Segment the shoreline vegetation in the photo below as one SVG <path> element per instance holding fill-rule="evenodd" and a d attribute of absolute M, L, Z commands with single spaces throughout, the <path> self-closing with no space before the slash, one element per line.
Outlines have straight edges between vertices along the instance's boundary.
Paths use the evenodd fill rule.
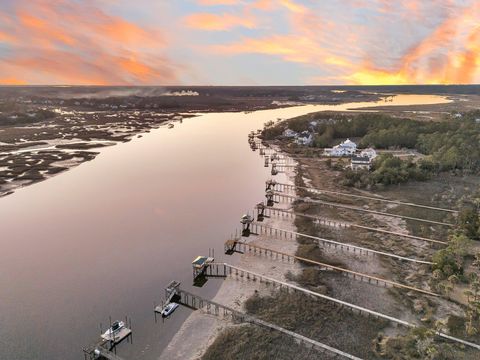
<path fill-rule="evenodd" d="M 11 194 L 15 189 L 41 181 L 94 158 L 100 153 L 94 149 L 130 141 L 153 129 L 181 118 L 194 116 L 198 113 L 215 112 L 246 112 L 310 104 L 327 105 L 385 100 L 394 96 L 388 87 L 342 87 L 341 92 L 332 87 L 195 87 L 191 88 L 173 87 L 41 87 L 0 87 L 0 197 Z M 472 94 L 474 87 L 447 88 L 447 94 L 455 88 L 459 95 L 455 95 L 455 99 L 470 101 L 460 101 L 464 107 L 479 100 Z M 411 94 L 413 88 L 424 94 L 428 88 L 439 94 L 446 93 L 442 87 L 401 87 L 399 93 Z M 443 111 L 449 104 L 428 105 L 434 109 L 431 113 Z"/>
<path fill-rule="evenodd" d="M 239 257 L 240 266 L 324 294 L 392 315 L 404 320 L 418 324 L 418 328 L 408 331 L 385 322 L 355 314 L 321 300 L 308 298 L 300 294 L 275 291 L 253 282 L 225 279 L 214 300 L 366 359 L 448 359 L 460 356 L 465 359 L 477 359 L 478 352 L 439 340 L 435 335 L 436 329 L 475 342 L 480 330 L 479 284 L 480 258 L 478 208 L 480 204 L 478 173 L 478 112 L 465 111 L 444 120 L 427 123 L 405 113 L 406 105 L 398 117 L 398 109 L 383 113 L 316 113 L 267 125 L 262 134 L 264 145 L 274 148 L 298 164 L 288 172 L 289 182 L 300 187 L 324 188 L 328 190 L 380 195 L 388 198 L 461 209 L 457 218 L 399 205 L 379 205 L 367 200 L 335 198 L 319 194 L 318 199 L 416 217 L 428 217 L 437 221 L 456 221 L 451 232 L 438 226 L 421 225 L 413 221 L 368 214 L 359 215 L 345 209 L 328 208 L 298 200 L 291 204 L 275 204 L 278 208 L 420 236 L 448 240 L 448 246 L 429 245 L 417 240 L 408 240 L 358 230 L 333 228 L 303 217 L 268 219 L 268 224 L 314 236 L 320 236 L 405 256 L 417 256 L 422 259 L 434 259 L 435 266 L 407 264 L 375 257 L 365 259 L 358 255 L 321 247 L 306 237 L 300 237 L 298 241 L 261 236 L 249 239 L 254 244 L 356 271 L 391 279 L 440 293 L 442 297 L 434 298 L 396 289 L 376 287 L 306 263 L 290 263 L 258 258 L 247 253 Z M 145 95 L 120 96 L 122 103 L 105 101 L 103 95 L 91 101 L 71 89 L 60 96 L 47 90 L 39 97 L 20 87 L 1 89 L 0 115 L 10 117 L 0 125 L 0 193 L 10 194 L 12 178 L 20 186 L 43 180 L 48 175 L 92 159 L 98 154 L 89 149 L 130 140 L 179 116 L 194 116 L 198 109 L 191 105 L 206 98 L 194 96 L 193 104 L 185 105 L 192 99 L 168 98 L 171 107 L 153 106 L 156 100 L 139 100 L 130 107 L 121 108 L 124 103 Z M 234 359 L 238 358 L 281 359 L 329 358 L 328 354 L 310 350 L 284 336 L 249 325 L 229 324 L 213 316 L 196 311 L 190 316 L 162 354 L 161 359 Z M 352 173 L 347 170 L 347 159 L 328 159 L 321 156 L 323 148 L 349 136 L 365 146 L 385 147 L 371 172 Z M 281 96 L 271 96 L 266 89 L 249 101 L 250 94 L 228 95 L 228 101 L 215 94 L 218 107 L 209 107 L 209 111 L 252 111 L 265 108 L 299 105 L 298 101 L 313 102 L 305 93 L 293 95 L 287 91 Z M 301 130 L 315 120 L 320 124 L 313 147 L 300 146 L 279 137 L 285 126 Z M 333 103 L 350 102 L 365 90 L 348 91 L 345 98 L 324 94 L 313 100 Z M 11 126 L 12 115 L 31 120 L 19 127 Z M 292 196 L 311 197 L 307 189 L 296 189 Z M 433 106 L 438 113 L 455 105 Z M 20 103 L 10 103 L 23 92 Z M 45 145 L 54 149 L 37 150 Z"/>
<path fill-rule="evenodd" d="M 394 316 L 418 326 L 410 329 L 393 326 L 388 322 L 353 314 L 348 310 L 334 307 L 323 301 L 309 298 L 301 294 L 267 290 L 257 284 L 254 292 L 241 290 L 249 283 L 243 282 L 236 287 L 230 284 L 239 280 L 225 280 L 218 293 L 220 303 L 224 292 L 243 291 L 243 311 L 365 359 L 477 359 L 479 351 L 450 342 L 445 342 L 436 335 L 437 330 L 477 344 L 480 327 L 480 221 L 478 215 L 480 200 L 478 173 L 478 161 L 477 112 L 468 112 L 445 119 L 445 123 L 427 124 L 404 118 L 397 120 L 383 114 L 356 114 L 316 113 L 267 125 L 261 136 L 264 145 L 277 148 L 298 163 L 290 180 L 297 185 L 296 196 L 311 197 L 308 187 L 355 193 L 460 210 L 457 216 L 400 205 L 380 205 L 370 200 L 333 197 L 329 195 L 314 195 L 318 199 L 414 217 L 455 223 L 451 230 L 433 225 L 427 226 L 411 220 L 395 219 L 380 215 L 357 214 L 345 209 L 327 208 L 300 200 L 295 201 L 291 207 L 294 212 L 354 223 L 417 236 L 448 241 L 447 246 L 427 244 L 419 240 L 407 240 L 384 234 L 374 234 L 361 230 L 341 229 L 319 224 L 310 218 L 298 216 L 288 225 L 298 232 L 422 259 L 432 259 L 433 265 L 408 264 L 374 257 L 368 259 L 320 246 L 306 237 L 301 237 L 292 245 L 296 248 L 292 253 L 300 257 L 386 278 L 435 292 L 441 296 L 433 297 L 400 289 L 376 287 L 306 263 L 299 263 L 295 270 L 275 269 L 275 277 L 282 276 L 288 281 L 308 289 Z M 398 150 L 407 140 L 418 154 L 418 144 L 426 144 L 421 156 L 404 159 L 397 157 L 395 152 L 380 155 L 378 164 L 368 176 L 376 171 L 392 173 L 388 181 L 380 180 L 364 184 L 346 182 L 345 159 L 327 159 L 313 147 L 300 146 L 280 136 L 287 127 L 299 132 L 305 131 L 305 124 L 327 118 L 327 124 L 317 136 L 329 131 L 331 136 L 326 145 L 348 137 L 365 142 L 363 146 L 372 146 L 372 142 L 387 139 L 388 150 Z M 248 325 L 223 325 L 210 334 L 208 341 L 195 353 L 183 358 L 207 360 L 248 358 L 263 359 L 283 359 L 330 358 L 329 354 L 310 352 L 280 335 Z M 284 240 L 259 238 L 253 242 L 277 250 Z M 251 267 L 267 262 L 273 270 L 278 263 L 267 260 L 254 261 L 251 255 L 244 254 L 241 261 L 252 261 Z M 170 351 L 165 352 L 162 359 L 170 358 L 185 337 L 178 333 Z M 404 130 L 421 133 L 410 138 L 397 136 Z M 419 178 L 407 173 L 410 168 L 427 172 Z M 466 151 L 470 152 L 461 159 L 449 155 Z M 333 116 L 340 119 L 338 127 L 330 120 Z M 195 317 L 213 318 L 209 315 L 195 313 Z M 235 301 L 236 308 L 242 308 L 242 301 Z M 366 130 L 354 126 L 367 124 Z"/>
<path fill-rule="evenodd" d="M 356 114 L 315 113 L 288 120 L 281 125 L 269 124 L 263 133 L 265 141 L 282 137 L 283 132 L 288 129 L 300 133 L 308 132 L 314 134 L 311 146 L 313 150 L 331 147 L 346 138 L 357 139 L 359 148 L 373 147 L 378 151 L 384 151 L 373 162 L 371 170 L 355 171 L 347 168 L 345 159 L 331 159 L 327 164 L 345 169 L 342 184 L 359 188 L 373 188 L 404 183 L 410 181 L 425 181 L 446 172 L 477 175 L 480 170 L 480 110 L 446 116 L 442 121 L 422 121 L 405 118 L 396 118 L 386 114 L 370 113 Z M 411 151 L 414 155 L 401 158 L 388 151 Z"/>
<path fill-rule="evenodd" d="M 337 130 L 341 138 L 350 137 L 358 139 L 363 146 L 372 146 L 371 140 L 385 129 L 384 121 L 388 123 L 387 132 L 395 133 L 402 126 L 405 135 L 409 126 L 421 126 L 423 130 L 411 144 L 430 142 L 430 146 L 422 148 L 437 165 L 430 167 L 431 174 L 421 179 L 413 177 L 414 182 L 406 189 L 396 185 L 394 191 L 389 190 L 392 186 L 410 180 L 378 182 L 368 188 L 378 188 L 383 196 L 393 192 L 396 196 L 386 196 L 428 204 L 433 201 L 437 206 L 454 206 L 460 209 L 454 228 L 447 233 L 432 229 L 416 227 L 407 220 L 405 224 L 410 233 L 432 237 L 436 233 L 448 240 L 448 246 L 438 249 L 417 249 L 411 253 L 428 253 L 435 265 L 428 268 L 400 272 L 390 265 L 388 270 L 397 278 L 416 279 L 412 284 L 425 285 L 444 296 L 438 304 L 429 299 L 414 298 L 409 294 L 398 295 L 412 301 L 406 307 L 421 316 L 422 326 L 406 333 L 388 337 L 381 331 L 373 342 L 373 353 L 365 356 L 369 358 L 408 359 L 421 358 L 438 359 L 459 358 L 476 358 L 477 353 L 435 340 L 435 331 L 442 331 L 475 342 L 480 329 L 480 256 L 478 204 L 478 190 L 480 183 L 475 179 L 478 172 L 478 120 L 480 113 L 475 111 L 448 118 L 441 125 L 412 123 L 407 118 L 401 123 L 378 114 L 362 114 L 347 120 L 342 116 L 338 127 L 333 126 L 333 134 Z M 297 185 L 305 186 L 305 179 L 321 181 L 320 187 L 325 188 L 325 182 L 336 190 L 344 190 L 355 185 L 341 180 L 347 178 L 353 171 L 340 166 L 333 167 L 328 158 L 324 158 L 322 166 L 309 167 L 307 172 L 314 176 L 307 176 L 300 165 L 301 178 L 297 178 Z M 380 155 L 369 174 L 382 169 L 386 161 L 394 162 L 395 166 L 390 167 L 394 177 L 396 172 L 404 176 L 402 165 L 405 161 L 397 159 L 391 154 Z M 306 122 L 316 121 L 327 114 L 319 113 L 289 120 L 276 126 L 299 126 L 299 133 Z M 305 156 L 308 148 L 293 145 L 287 141 L 280 141 L 281 148 L 290 156 L 299 157 Z M 323 249 L 313 247 L 302 252 L 308 259 L 316 253 L 324 253 Z M 313 275 L 310 269 L 308 281 L 304 285 L 319 284 L 321 276 Z M 405 139 L 397 135 L 392 136 L 389 144 L 397 148 Z M 433 189 L 442 191 L 437 193 L 418 191 L 435 183 Z M 302 231 L 314 235 L 319 231 L 310 225 Z M 268 125 L 263 138 L 273 140 Z M 451 153 L 463 154 L 463 158 L 452 161 Z M 303 166 L 316 160 L 314 155 L 310 161 L 298 160 Z M 360 238 L 362 234 L 352 234 L 349 239 Z M 416 187 L 415 199 L 408 198 Z M 361 129 L 366 122 L 371 127 L 367 130 Z M 346 121 L 349 125 L 345 132 L 341 132 Z M 333 183 L 327 179 L 329 175 L 338 182 Z M 340 202 L 352 204 L 351 198 Z M 333 211 L 335 217 L 341 216 L 338 211 Z M 305 191 L 299 191 L 305 196 L 311 195 Z M 443 179 L 443 184 L 439 182 L 435 176 Z M 368 187 L 356 184 L 358 189 Z M 298 203 L 298 207 L 311 205 Z M 321 209 L 321 214 L 325 217 L 325 209 Z M 323 200 L 333 200 L 323 195 Z M 407 164 L 415 164 L 410 158 Z M 373 204 L 363 205 L 370 209 Z M 467 186 L 462 182 L 467 177 Z M 424 211 L 423 216 L 431 215 Z M 386 249 L 393 249 L 389 244 Z M 441 193 L 447 189 L 448 194 Z M 452 306 L 459 307 L 453 311 Z"/>
<path fill-rule="evenodd" d="M 312 91 L 306 88 L 276 88 L 208 87 L 189 90 L 184 88 L 126 87 L 0 87 L 0 197 L 11 194 L 15 189 L 36 183 L 94 158 L 100 153 L 94 149 L 129 141 L 162 125 L 194 116 L 198 113 L 252 111 L 310 104 L 338 104 L 348 102 L 375 101 L 380 99 L 381 95 L 364 91 L 352 90 L 333 96 L 329 89 Z"/>

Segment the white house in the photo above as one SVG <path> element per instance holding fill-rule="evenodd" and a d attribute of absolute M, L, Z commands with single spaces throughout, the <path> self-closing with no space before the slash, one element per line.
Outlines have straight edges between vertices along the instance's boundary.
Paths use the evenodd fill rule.
<path fill-rule="evenodd" d="M 341 147 L 347 149 L 345 150 L 351 154 L 355 153 L 355 152 L 357 149 L 357 145 L 349 139 L 347 139 L 339 145 Z"/>
<path fill-rule="evenodd" d="M 333 156 L 337 157 L 346 156 L 351 156 L 355 154 L 357 147 L 357 145 L 349 139 L 346 140 L 340 144 L 335 146 L 331 149 L 325 149 L 324 153 L 328 156 Z"/>
<path fill-rule="evenodd" d="M 367 156 L 353 156 L 351 160 L 351 169 L 354 170 L 363 169 L 370 170 L 371 164 L 372 159 Z"/>
<path fill-rule="evenodd" d="M 287 128 L 285 131 L 284 129 L 283 136 L 288 138 L 292 138 L 297 136 L 297 133 L 296 132 L 292 130 Z"/>
<path fill-rule="evenodd" d="M 313 140 L 313 135 L 309 133 L 305 134 L 303 132 L 302 135 L 298 136 L 295 141 L 297 144 L 302 145 L 308 146 L 312 144 Z"/>
<path fill-rule="evenodd" d="M 337 145 L 333 147 L 334 148 L 324 150 L 324 154 L 328 156 L 339 157 L 346 156 L 349 154 L 348 151 L 344 148 L 338 145 Z"/>

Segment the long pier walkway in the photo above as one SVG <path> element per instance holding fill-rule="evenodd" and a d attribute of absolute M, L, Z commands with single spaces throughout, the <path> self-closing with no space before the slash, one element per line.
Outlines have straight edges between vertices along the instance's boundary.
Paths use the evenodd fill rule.
<path fill-rule="evenodd" d="M 339 272 L 346 276 L 353 278 L 353 279 L 367 282 L 371 284 L 389 286 L 417 292 L 432 296 L 439 297 L 440 295 L 430 291 L 410 286 L 386 279 L 358 272 L 332 265 L 297 256 L 271 249 L 239 241 L 232 240 L 234 241 L 227 241 L 225 245 L 225 252 L 230 254 L 236 251 L 242 252 L 242 247 L 244 253 L 248 252 L 252 254 L 260 256 L 264 254 L 266 256 L 270 255 L 272 258 L 290 261 L 290 260 L 297 261 L 319 266 L 322 268 Z"/>
<path fill-rule="evenodd" d="M 225 263 L 211 263 L 205 272 L 206 277 L 210 275 L 217 276 L 221 274 L 225 277 L 230 276 L 238 276 L 249 280 L 263 282 L 267 284 L 277 285 L 281 288 L 290 289 L 294 291 L 298 291 L 308 295 L 326 300 L 338 305 L 367 316 L 371 316 L 389 321 L 390 322 L 410 328 L 414 328 L 418 325 L 375 311 L 356 305 L 322 294 L 285 282 L 278 280 L 247 270 Z M 436 335 L 442 338 L 452 341 L 480 350 L 480 345 L 461 339 L 449 335 L 438 331 L 437 330 Z"/>
<path fill-rule="evenodd" d="M 308 198 L 289 195 L 277 192 L 273 193 L 273 200 L 277 202 L 284 200 L 288 202 L 293 202 L 297 200 L 301 200 L 305 202 L 309 202 L 326 206 L 339 208 L 349 210 L 368 213 L 378 215 L 385 216 L 426 223 L 433 225 L 438 225 L 450 227 L 454 227 L 454 224 L 420 218 L 413 217 L 397 214 L 395 214 L 379 211 L 348 205 L 325 201 L 317 199 Z"/>
<path fill-rule="evenodd" d="M 289 184 L 281 183 L 276 183 L 273 188 L 277 191 L 300 189 L 308 191 L 313 193 L 320 194 L 328 194 L 337 195 L 362 199 L 366 200 L 382 202 L 399 205 L 405 206 L 416 207 L 430 210 L 446 212 L 457 214 L 459 210 L 455 210 L 446 208 L 437 207 L 426 205 L 389 199 L 370 196 L 354 194 L 348 193 L 315 188 L 298 186 Z"/>
<path fill-rule="evenodd" d="M 422 237 L 413 235 L 396 232 L 389 231 L 384 229 L 370 227 L 353 223 L 329 219 L 322 217 L 293 211 L 284 209 L 276 208 L 265 207 L 263 211 L 264 216 L 270 216 L 274 215 L 278 216 L 282 216 L 285 214 L 287 216 L 299 216 L 315 220 L 316 221 L 323 225 L 336 228 L 357 228 L 362 229 L 373 232 L 377 232 L 395 236 L 401 237 L 433 243 L 438 244 L 444 245 L 448 245 L 448 242 L 439 240 Z M 257 218 L 259 210 L 256 209 L 257 213 Z"/>
<path fill-rule="evenodd" d="M 338 357 L 354 360 L 362 360 L 362 359 L 332 347 L 325 344 L 284 328 L 266 321 L 260 319 L 254 316 L 240 312 L 224 305 L 205 299 L 199 296 L 178 288 L 176 291 L 177 302 L 192 309 L 204 309 L 208 313 L 212 313 L 217 316 L 221 315 L 225 316 L 230 316 L 235 321 L 249 323 L 269 329 L 277 331 L 291 337 L 299 343 L 323 351 L 331 353 Z"/>
<path fill-rule="evenodd" d="M 420 264 L 432 265 L 433 262 L 406 257 L 387 252 L 375 250 L 354 245 L 310 235 L 288 230 L 280 229 L 255 222 L 251 224 L 251 230 L 253 234 L 261 234 L 261 233 L 279 236 L 283 236 L 292 238 L 303 237 L 314 240 L 319 245 L 338 248 L 362 255 L 370 255 L 370 254 L 388 257 L 396 260 L 405 261 Z"/>

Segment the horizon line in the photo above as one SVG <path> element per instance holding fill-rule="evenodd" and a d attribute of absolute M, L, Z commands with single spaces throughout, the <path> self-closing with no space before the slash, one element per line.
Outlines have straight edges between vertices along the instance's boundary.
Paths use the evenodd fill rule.
<path fill-rule="evenodd" d="M 480 83 L 465 84 L 461 83 L 456 84 L 452 83 L 453 84 L 360 84 L 347 84 L 337 85 L 333 84 L 315 85 L 309 85 L 305 84 L 301 85 L 228 85 L 139 85 L 135 85 L 105 84 L 101 85 L 97 84 L 0 84 L 0 87 L 166 87 L 164 88 L 173 87 L 190 87 L 195 88 L 218 87 L 391 87 L 395 86 L 400 87 L 423 86 L 480 86 Z"/>

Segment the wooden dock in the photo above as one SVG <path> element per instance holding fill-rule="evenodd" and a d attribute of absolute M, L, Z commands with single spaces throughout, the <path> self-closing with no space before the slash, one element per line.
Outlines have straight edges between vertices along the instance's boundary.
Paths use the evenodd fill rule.
<path fill-rule="evenodd" d="M 352 355 L 322 343 L 269 322 L 260 319 L 254 316 L 240 312 L 224 305 L 208 300 L 179 288 L 176 293 L 179 299 L 177 303 L 196 310 L 203 310 L 210 314 L 231 318 L 234 322 L 241 322 L 248 323 L 259 326 L 282 333 L 293 338 L 297 342 L 306 346 L 312 347 L 318 350 L 331 353 L 342 358 L 354 360 L 360 360 L 362 359 Z"/>
<path fill-rule="evenodd" d="M 125 360 L 114 352 L 115 346 L 125 340 L 132 336 L 132 330 L 128 328 L 123 328 L 116 334 L 113 340 L 109 340 L 101 338 L 99 341 L 88 347 L 83 349 L 85 359 L 94 359 L 103 358 L 111 360 Z"/>
<path fill-rule="evenodd" d="M 377 232 L 395 236 L 437 244 L 444 245 L 448 245 L 448 242 L 439 240 L 422 237 L 413 235 L 396 232 L 394 232 L 379 228 L 375 228 L 357 224 L 349 222 L 340 221 L 298 212 L 277 208 L 266 207 L 263 211 L 263 216 L 269 217 L 274 216 L 299 216 L 311 219 L 316 221 L 320 224 L 326 226 L 342 229 L 343 228 L 357 228 L 373 232 Z"/>
<path fill-rule="evenodd" d="M 276 202 L 284 201 L 289 202 L 293 202 L 297 200 L 313 203 L 334 208 L 338 208 L 342 209 L 368 213 L 372 214 L 397 218 L 419 222 L 427 223 L 433 225 L 437 225 L 449 227 L 453 227 L 454 224 L 419 218 L 396 214 L 389 213 L 380 211 L 372 210 L 354 206 L 325 201 L 317 199 L 313 199 L 308 197 L 301 197 L 283 194 L 284 193 L 275 192 L 273 200 Z"/>
<path fill-rule="evenodd" d="M 175 295 L 176 297 L 176 290 L 180 288 L 180 282 L 175 281 L 171 281 L 167 287 L 165 289 L 165 300 L 161 302 L 161 304 L 157 306 L 154 305 L 154 310 L 155 314 L 157 313 L 161 314 L 163 311 L 166 305 L 176 300 Z M 194 274 L 194 279 L 195 277 L 195 272 Z"/>
<path fill-rule="evenodd" d="M 421 289 L 403 284 L 390 280 L 358 272 L 332 265 L 293 255 L 279 251 L 239 241 L 227 241 L 225 244 L 225 254 L 232 254 L 236 251 L 230 251 L 233 247 L 237 252 L 241 252 L 246 253 L 262 256 L 262 255 L 269 256 L 278 260 L 296 261 L 310 264 L 318 266 L 322 269 L 335 271 L 340 273 L 345 276 L 371 284 L 395 287 L 409 291 L 413 291 L 432 296 L 439 297 L 440 295 L 428 290 Z"/>
<path fill-rule="evenodd" d="M 375 311 L 341 300 L 322 294 L 288 283 L 278 280 L 244 269 L 225 263 L 212 263 L 208 270 L 206 272 L 207 277 L 210 272 L 223 273 L 224 277 L 233 276 L 244 278 L 248 280 L 263 282 L 267 285 L 271 284 L 275 286 L 276 285 L 287 290 L 298 291 L 310 296 L 320 298 L 364 315 L 386 320 L 393 323 L 410 328 L 415 328 L 417 325 L 388 315 Z M 480 345 L 478 344 L 454 337 L 444 333 L 437 331 L 436 335 L 444 339 L 450 340 L 475 349 L 480 351 Z"/>
<path fill-rule="evenodd" d="M 290 237 L 292 239 L 299 237 L 305 237 L 314 240 L 318 245 L 332 247 L 362 255 L 376 255 L 388 257 L 397 260 L 410 262 L 419 264 L 432 265 L 433 262 L 406 257 L 387 252 L 375 250 L 358 246 L 352 244 L 339 242 L 334 240 L 327 239 L 297 232 L 288 230 L 280 229 L 262 224 L 256 222 L 252 224 L 252 234 L 261 234 L 261 233 L 273 236 L 283 236 L 286 238 Z"/>
<path fill-rule="evenodd" d="M 106 350 L 107 349 L 100 349 L 98 351 L 97 359 L 98 358 L 103 358 L 109 360 L 123 360 L 125 359 L 121 357 L 114 353 L 114 352 Z"/>
<path fill-rule="evenodd" d="M 381 197 L 377 197 L 362 195 L 348 193 L 315 188 L 298 186 L 289 184 L 281 183 L 277 183 L 275 190 L 280 191 L 300 189 L 308 191 L 317 194 L 330 194 L 340 196 L 351 197 L 365 200 L 382 202 L 386 203 L 399 205 L 412 207 L 416 207 L 435 211 L 448 212 L 454 214 L 458 214 L 458 210 L 431 206 L 409 202 L 405 202 L 401 201 L 388 199 Z"/>

